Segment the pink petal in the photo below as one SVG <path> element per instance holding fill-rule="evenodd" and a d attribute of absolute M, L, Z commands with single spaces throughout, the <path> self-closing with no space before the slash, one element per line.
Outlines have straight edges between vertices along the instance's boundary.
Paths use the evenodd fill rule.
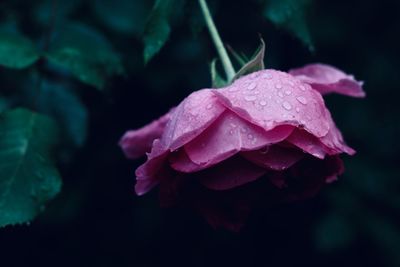
<path fill-rule="evenodd" d="M 301 151 L 297 149 L 282 146 L 278 145 L 271 145 L 260 150 L 241 152 L 241 155 L 248 160 L 259 166 L 269 168 L 273 170 L 277 170 L 280 171 L 288 168 L 303 158 L 305 154 Z"/>
<path fill-rule="evenodd" d="M 145 153 L 150 151 L 154 140 L 160 138 L 164 131 L 165 126 L 170 119 L 174 109 L 171 109 L 170 111 L 158 119 L 143 127 L 139 129 L 126 132 L 119 142 L 119 144 L 127 158 L 135 159 L 140 157 L 144 155 Z"/>
<path fill-rule="evenodd" d="M 320 138 L 321 143 L 325 145 L 325 146 L 329 148 L 328 152 L 330 155 L 342 153 L 346 153 L 350 155 L 354 155 L 356 152 L 351 147 L 347 146 L 343 139 L 342 135 L 338 128 L 336 126 L 333 120 L 329 111 L 328 110 L 328 115 L 329 119 L 330 129 L 327 135 L 323 137 Z"/>
<path fill-rule="evenodd" d="M 137 168 L 135 172 L 137 181 L 135 188 L 137 195 L 142 195 L 146 193 L 151 190 L 154 186 L 158 184 L 160 180 L 167 176 L 168 176 L 168 168 L 166 168 L 165 161 L 169 153 L 169 150 L 165 149 L 158 138 L 153 142 L 153 146 L 151 151 L 148 155 L 147 161 L 138 168 Z"/>
<path fill-rule="evenodd" d="M 184 148 L 190 160 L 199 165 L 206 166 L 211 166 L 234 155 L 239 151 L 254 150 L 265 146 L 265 145 L 279 142 L 285 139 L 293 130 L 293 126 L 284 125 L 276 127 L 270 131 L 266 131 L 260 127 L 252 124 L 241 118 L 229 111 L 226 111 L 198 137 L 184 146 Z"/>
<path fill-rule="evenodd" d="M 172 151 L 177 149 L 196 137 L 202 132 L 220 116 L 225 109 L 222 105 L 220 105 L 217 99 L 209 89 L 204 89 L 195 92 L 190 95 L 177 107 L 165 129 L 165 131 L 161 139 L 162 143 Z"/>
<path fill-rule="evenodd" d="M 360 82 L 354 79 L 353 75 L 348 75 L 336 68 L 328 65 L 322 64 L 311 64 L 305 66 L 301 68 L 293 69 L 288 72 L 304 82 L 311 84 L 312 88 L 318 91 L 322 94 L 333 93 L 337 93 L 350 96 L 357 97 L 365 97 L 365 93 L 362 88 L 363 82 Z"/>
<path fill-rule="evenodd" d="M 208 188 L 215 190 L 226 190 L 234 188 L 256 180 L 266 173 L 268 171 L 266 169 L 259 167 L 239 156 L 235 156 L 211 168 L 204 170 L 197 175 L 200 177 L 200 182 Z"/>
<path fill-rule="evenodd" d="M 231 85 L 227 87 L 213 91 L 221 103 L 243 118 L 267 130 L 269 130 L 279 125 L 285 125 L 302 126 L 305 130 L 318 137 L 326 135 L 329 129 L 329 125 L 326 116 L 327 110 L 321 95 L 306 84 L 286 73 L 273 70 L 263 70 L 243 77 L 237 80 Z"/>
<path fill-rule="evenodd" d="M 170 154 L 169 159 L 170 166 L 175 170 L 179 172 L 186 173 L 191 173 L 196 172 L 208 167 L 208 166 L 204 165 L 200 165 L 193 162 L 188 156 L 184 149 L 179 149 L 179 150 Z"/>
<path fill-rule="evenodd" d="M 314 156 L 318 158 L 323 159 L 327 153 L 327 148 L 314 136 L 303 130 L 299 129 L 295 129 L 292 133 L 285 141 L 286 141 L 292 144 L 301 149 L 305 152 Z"/>

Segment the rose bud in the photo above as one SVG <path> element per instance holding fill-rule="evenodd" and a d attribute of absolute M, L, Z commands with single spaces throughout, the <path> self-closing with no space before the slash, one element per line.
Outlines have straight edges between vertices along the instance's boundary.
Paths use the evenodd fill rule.
<path fill-rule="evenodd" d="M 159 119 L 140 129 L 129 131 L 121 138 L 120 145 L 128 158 L 134 159 L 148 152 L 147 161 L 136 170 L 136 193 L 141 196 L 159 184 L 162 205 L 181 204 L 195 208 L 215 227 L 221 226 L 233 230 L 239 230 L 254 205 L 266 205 L 284 200 L 296 200 L 312 196 L 325 184 L 334 181 L 343 171 L 343 164 L 339 157 L 341 153 L 352 155 L 356 152 L 346 145 L 323 100 L 322 94 L 334 92 L 355 97 L 363 97 L 362 83 L 329 65 L 314 64 L 292 70 L 287 73 L 275 70 L 263 70 L 241 77 L 228 86 L 218 89 L 202 89 L 191 94 L 177 106 Z"/>

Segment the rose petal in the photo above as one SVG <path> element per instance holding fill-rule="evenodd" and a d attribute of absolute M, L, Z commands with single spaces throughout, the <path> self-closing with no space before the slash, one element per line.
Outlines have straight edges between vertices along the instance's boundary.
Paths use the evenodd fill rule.
<path fill-rule="evenodd" d="M 200 165 L 193 162 L 188 156 L 184 149 L 179 149 L 178 151 L 171 153 L 169 158 L 170 166 L 175 170 L 184 173 L 191 173 L 196 172 L 208 167 L 208 166 L 204 165 Z"/>
<path fill-rule="evenodd" d="M 205 131 L 195 139 L 184 146 L 184 148 L 190 160 L 196 164 L 210 166 L 228 158 L 240 151 L 247 150 L 253 150 L 258 149 L 268 144 L 271 144 L 279 142 L 285 139 L 293 131 L 293 127 L 287 125 L 279 126 L 267 132 L 263 129 L 246 121 L 229 111 L 226 111 Z"/>
<path fill-rule="evenodd" d="M 297 162 L 303 158 L 305 154 L 297 149 L 285 147 L 278 145 L 271 145 L 271 146 L 258 150 L 253 151 L 241 152 L 241 155 L 248 160 L 259 166 L 281 171 L 290 167 Z"/>
<path fill-rule="evenodd" d="M 348 146 L 346 144 L 343 139 L 342 135 L 338 128 L 336 126 L 333 120 L 329 111 L 328 110 L 328 115 L 329 119 L 330 129 L 327 135 L 323 137 L 320 138 L 320 142 L 330 149 L 326 152 L 331 155 L 342 153 L 346 153 L 350 155 L 354 155 L 356 152 L 355 150 Z"/>
<path fill-rule="evenodd" d="M 299 129 L 295 129 L 292 133 L 285 141 L 286 141 L 292 144 L 301 149 L 305 152 L 314 156 L 318 158 L 323 159 L 327 153 L 327 148 L 314 136 L 303 130 Z"/>
<path fill-rule="evenodd" d="M 225 109 L 222 105 L 220 105 L 217 99 L 209 89 L 204 89 L 199 91 L 195 92 L 190 95 L 177 107 L 165 129 L 165 131 L 161 139 L 162 143 L 172 151 L 177 149 L 197 136 L 209 126 L 214 121 L 220 116 Z"/>
<path fill-rule="evenodd" d="M 126 132 L 121 139 L 119 143 L 126 157 L 133 159 L 139 158 L 145 154 L 145 153 L 150 151 L 154 140 L 160 138 L 164 131 L 165 127 L 167 123 L 170 119 L 174 109 L 171 109 L 170 111 L 158 119 L 143 127 L 139 129 Z"/>
<path fill-rule="evenodd" d="M 231 85 L 227 87 L 213 91 L 222 104 L 243 118 L 267 130 L 269 130 L 279 125 L 285 125 L 302 126 L 305 130 L 318 137 L 326 135 L 329 129 L 329 125 L 326 118 L 326 108 L 321 95 L 306 84 L 286 73 L 273 70 L 263 70 L 243 77 L 237 80 Z"/>
<path fill-rule="evenodd" d="M 165 168 L 165 161 L 169 153 L 169 152 L 161 143 L 159 139 L 153 141 L 153 146 L 151 151 L 148 155 L 147 161 L 138 168 L 135 171 L 137 182 L 135 186 L 135 190 L 138 195 L 142 195 L 146 193 L 151 190 L 154 186 L 158 184 L 161 179 L 167 175 L 167 168 Z"/>
<path fill-rule="evenodd" d="M 322 64 L 311 64 L 305 66 L 301 68 L 293 69 L 288 72 L 304 82 L 311 84 L 312 88 L 318 91 L 322 94 L 333 93 L 337 93 L 350 96 L 357 97 L 365 97 L 365 93 L 362 88 L 363 82 L 356 81 L 352 75 L 348 75 L 336 68 L 328 65 Z"/>
<path fill-rule="evenodd" d="M 226 190 L 234 188 L 256 180 L 266 173 L 267 170 L 251 163 L 245 159 L 240 156 L 235 156 L 211 168 L 202 171 L 198 173 L 199 181 L 205 186 L 210 189 L 217 190 Z"/>

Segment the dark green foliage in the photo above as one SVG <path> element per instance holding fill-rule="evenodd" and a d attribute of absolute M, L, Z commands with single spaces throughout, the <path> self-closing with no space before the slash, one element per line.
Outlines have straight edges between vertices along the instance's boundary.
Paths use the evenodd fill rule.
<path fill-rule="evenodd" d="M 308 7 L 310 6 L 312 0 L 267 0 L 264 11 L 264 16 L 277 26 L 285 29 L 302 41 L 310 50 L 314 50 L 314 47 L 310 33 L 307 23 L 306 15 Z"/>
<path fill-rule="evenodd" d="M 183 0 L 156 0 L 146 25 L 143 39 L 144 45 L 144 60 L 145 64 L 149 62 L 160 50 L 168 39 L 171 31 L 171 25 L 172 17 L 176 11 L 183 7 Z"/>
<path fill-rule="evenodd" d="M 62 28 L 56 36 L 50 50 L 45 57 L 52 63 L 65 69 L 82 82 L 94 86 L 99 89 L 103 89 L 108 78 L 114 75 L 123 74 L 123 68 L 121 60 L 119 56 L 113 49 L 111 45 L 105 37 L 98 31 L 86 25 L 78 23 L 70 23 Z"/>
<path fill-rule="evenodd" d="M 40 58 L 40 54 L 34 44 L 27 38 L 17 33 L 2 30 L 0 33 L 0 65 L 11 68 L 22 69 L 28 67 L 34 63 Z"/>
<path fill-rule="evenodd" d="M 93 0 L 93 7 L 96 14 L 99 20 L 112 30 L 119 33 L 128 34 L 132 34 L 138 37 L 140 37 L 143 33 L 147 18 L 150 12 L 151 8 L 151 1 L 141 1 L 123 0 L 119 0 L 117 4 L 115 0 Z"/>
<path fill-rule="evenodd" d="M 52 151 L 56 143 L 57 129 L 53 121 L 46 117 L 25 109 L 15 109 L 3 113 L 0 118 L 0 227 L 12 224 L 17 224 L 29 222 L 44 208 L 44 204 L 59 192 L 61 185 L 61 179 L 52 159 Z"/>

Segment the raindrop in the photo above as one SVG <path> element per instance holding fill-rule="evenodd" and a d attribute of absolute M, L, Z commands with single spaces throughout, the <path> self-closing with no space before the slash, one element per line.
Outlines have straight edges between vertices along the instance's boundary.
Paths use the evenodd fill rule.
<path fill-rule="evenodd" d="M 232 128 L 236 128 L 238 126 L 236 124 L 232 123 L 230 123 L 230 125 Z"/>
<path fill-rule="evenodd" d="M 230 135 L 233 135 L 234 133 L 233 129 L 232 131 L 231 129 L 229 132 Z"/>
<path fill-rule="evenodd" d="M 291 110 L 292 108 L 291 104 L 288 102 L 286 101 L 282 103 L 283 108 L 287 110 Z"/>
<path fill-rule="evenodd" d="M 258 73 L 252 73 L 250 76 L 251 79 L 254 79 L 258 77 Z"/>
<path fill-rule="evenodd" d="M 301 86 L 299 87 L 301 91 L 306 91 L 306 89 L 303 85 L 299 85 Z"/>
<path fill-rule="evenodd" d="M 264 100 L 262 100 L 258 103 L 262 106 L 266 106 L 267 104 L 268 103 Z"/>
<path fill-rule="evenodd" d="M 297 107 L 296 110 L 297 114 L 298 113 L 300 112 L 300 108 Z"/>
<path fill-rule="evenodd" d="M 278 83 L 274 86 L 278 89 L 281 89 L 282 87 L 283 86 L 279 83 Z"/>
<path fill-rule="evenodd" d="M 257 87 L 257 83 L 253 82 L 251 83 L 247 86 L 248 91 L 249 90 L 253 90 Z"/>
<path fill-rule="evenodd" d="M 288 90 L 286 90 L 285 93 L 287 95 L 291 95 L 292 93 L 292 91 Z"/>
<path fill-rule="evenodd" d="M 254 137 L 252 134 L 249 134 L 247 135 L 248 139 L 252 140 Z"/>
<path fill-rule="evenodd" d="M 269 150 L 269 146 L 267 146 L 261 149 L 260 150 L 259 152 L 262 154 L 267 154 Z"/>
<path fill-rule="evenodd" d="M 267 72 L 268 73 L 266 73 L 261 76 L 265 79 L 272 79 L 272 74 Z"/>
<path fill-rule="evenodd" d="M 251 102 L 249 101 L 254 101 L 258 98 L 256 96 L 248 95 L 250 96 L 245 96 L 244 98 L 245 100 Z"/>
<path fill-rule="evenodd" d="M 300 123 L 303 125 L 305 125 L 306 121 L 305 123 L 305 120 L 300 120 Z"/>
<path fill-rule="evenodd" d="M 308 104 L 307 103 L 307 99 L 305 98 L 306 97 L 300 96 L 295 99 L 299 100 L 297 101 L 304 105 Z"/>
<path fill-rule="evenodd" d="M 206 107 L 207 110 L 209 110 L 214 106 L 212 104 L 208 104 Z"/>

